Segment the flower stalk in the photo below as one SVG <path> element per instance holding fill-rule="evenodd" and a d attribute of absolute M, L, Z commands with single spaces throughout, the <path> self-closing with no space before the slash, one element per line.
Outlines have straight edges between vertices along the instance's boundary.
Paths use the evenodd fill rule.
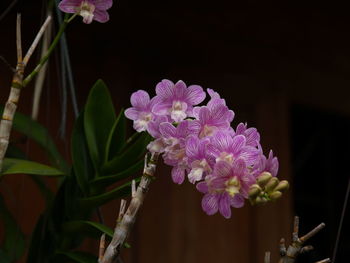
<path fill-rule="evenodd" d="M 29 49 L 24 58 L 22 58 L 21 30 L 21 15 L 18 13 L 16 23 L 16 37 L 17 59 L 17 64 L 16 68 L 11 85 L 10 93 L 4 109 L 0 124 L 0 173 L 2 169 L 2 165 L 5 154 L 8 147 L 10 134 L 12 126 L 13 118 L 17 108 L 18 101 L 20 96 L 21 88 L 24 87 L 23 82 L 23 76 L 25 68 L 28 63 L 30 58 L 38 44 L 41 37 L 42 36 L 51 20 L 51 16 L 48 16 L 38 33 Z"/>
<path fill-rule="evenodd" d="M 56 36 L 48 49 L 46 53 L 41 59 L 38 64 L 30 74 L 23 80 L 23 84 L 22 85 L 23 87 L 27 86 L 30 82 L 39 72 L 45 64 L 49 58 L 55 48 L 59 42 L 60 39 L 67 26 L 72 20 L 76 15 L 75 13 L 74 15 L 69 18 L 69 15 L 66 15 L 64 20 L 60 27 L 58 32 Z"/>
<path fill-rule="evenodd" d="M 140 182 L 137 188 L 133 189 L 131 203 L 124 214 L 125 206 L 125 202 L 123 199 L 122 202 L 121 207 L 113 237 L 110 243 L 105 251 L 103 253 L 104 243 L 104 238 L 101 237 L 99 258 L 98 263 L 111 263 L 115 261 L 118 257 L 125 241 L 128 236 L 133 225 L 136 219 L 136 216 L 139 210 L 142 205 L 149 188 L 149 184 L 150 184 L 155 174 L 158 154 L 154 153 L 150 156 L 149 152 L 145 157 L 145 162 L 143 174 Z"/>
<path fill-rule="evenodd" d="M 322 229 L 325 227 L 325 224 L 323 223 L 320 224 L 305 235 L 299 238 L 299 217 L 295 216 L 294 220 L 294 224 L 292 236 L 292 242 L 287 248 L 285 245 L 285 240 L 283 237 L 280 241 L 279 252 L 280 250 L 280 258 L 278 263 L 295 263 L 298 255 L 305 253 L 313 249 L 311 245 L 304 246 L 304 243 L 309 239 L 315 235 Z M 265 258 L 264 263 L 270 263 L 270 252 L 265 252 Z M 332 261 L 328 258 L 318 261 L 314 263 L 328 263 Z"/>

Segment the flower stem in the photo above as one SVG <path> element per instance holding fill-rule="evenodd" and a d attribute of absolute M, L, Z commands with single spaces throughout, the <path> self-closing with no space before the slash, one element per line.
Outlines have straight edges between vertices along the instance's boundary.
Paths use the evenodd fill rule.
<path fill-rule="evenodd" d="M 41 59 L 38 64 L 34 69 L 23 81 L 22 87 L 23 87 L 27 86 L 30 82 L 39 72 L 49 58 L 55 48 L 59 42 L 60 39 L 68 24 L 75 18 L 76 14 L 73 14 L 70 18 L 68 14 L 66 14 L 65 18 L 59 29 L 59 30 L 56 36 L 48 49 L 46 53 Z"/>

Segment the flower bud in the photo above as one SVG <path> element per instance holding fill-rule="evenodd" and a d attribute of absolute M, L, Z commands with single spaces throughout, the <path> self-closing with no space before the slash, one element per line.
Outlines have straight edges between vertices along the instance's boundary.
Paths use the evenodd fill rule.
<path fill-rule="evenodd" d="M 275 191 L 273 192 L 269 195 L 269 196 L 272 201 L 276 201 L 278 199 L 282 196 L 282 193 L 279 191 Z"/>
<path fill-rule="evenodd" d="M 261 205 L 266 204 L 268 200 L 264 197 L 258 196 L 256 199 L 256 204 Z"/>
<path fill-rule="evenodd" d="M 258 184 L 254 184 L 250 187 L 249 191 L 248 196 L 249 194 L 249 198 L 254 199 L 260 194 L 262 190 L 260 186 Z"/>
<path fill-rule="evenodd" d="M 277 187 L 273 190 L 283 192 L 287 190 L 288 190 L 289 186 L 289 182 L 287 180 L 283 180 L 276 186 Z"/>
<path fill-rule="evenodd" d="M 268 182 L 265 187 L 265 191 L 267 192 L 271 192 L 278 184 L 279 182 L 278 178 L 274 177 L 272 177 Z"/>
<path fill-rule="evenodd" d="M 271 173 L 267 172 L 263 172 L 257 179 L 257 183 L 262 187 L 264 187 L 269 181 L 272 177 Z"/>

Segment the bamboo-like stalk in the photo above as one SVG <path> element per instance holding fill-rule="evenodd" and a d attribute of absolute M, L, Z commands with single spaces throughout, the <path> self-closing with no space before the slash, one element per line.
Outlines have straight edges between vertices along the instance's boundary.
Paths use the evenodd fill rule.
<path fill-rule="evenodd" d="M 316 234 L 326 226 L 323 222 L 305 235 L 299 238 L 299 217 L 295 216 L 294 220 L 294 224 L 292 236 L 292 244 L 288 246 L 288 250 L 285 245 L 285 240 L 283 237 L 280 241 L 279 251 L 280 253 L 280 258 L 279 263 L 295 263 L 296 258 L 300 254 L 305 253 L 313 249 L 312 245 L 303 246 L 304 243 L 310 238 Z M 270 251 L 265 252 L 264 263 L 270 263 Z M 332 261 L 328 258 L 318 261 L 314 263 L 328 263 Z"/>
<path fill-rule="evenodd" d="M 313 249 L 313 247 L 309 245 L 307 246 L 303 246 L 304 243 L 309 239 L 316 234 L 322 229 L 326 226 L 323 222 L 305 235 L 299 238 L 299 217 L 296 216 L 294 219 L 294 226 L 292 236 L 292 243 L 286 248 L 285 244 L 285 240 L 282 238 L 280 242 L 280 258 L 279 263 L 295 263 L 296 257 L 300 254 L 307 252 Z M 330 262 L 328 258 L 318 262 L 324 262 L 322 263 Z"/>
<path fill-rule="evenodd" d="M 13 78 L 10 92 L 8 100 L 5 105 L 3 113 L 0 124 L 0 173 L 2 169 L 3 161 L 9 143 L 9 139 L 12 126 L 13 118 L 16 111 L 20 95 L 21 89 L 23 86 L 23 76 L 25 68 L 30 58 L 38 44 L 39 40 L 46 29 L 51 19 L 50 15 L 45 21 L 34 40 L 28 51 L 22 60 L 21 30 L 21 15 L 18 13 L 16 23 L 16 36 L 17 58 L 17 64 L 15 72 Z"/>
<path fill-rule="evenodd" d="M 124 215 L 125 205 L 125 201 L 122 203 L 113 237 L 105 252 L 103 253 L 101 252 L 101 248 L 104 247 L 102 240 L 100 246 L 100 254 L 98 262 L 101 263 L 111 263 L 117 260 L 117 259 L 120 254 L 121 249 L 126 240 L 135 221 L 137 213 L 142 205 L 150 184 L 155 173 L 156 169 L 156 163 L 158 158 L 158 154 L 152 154 L 149 159 L 149 154 L 146 154 L 145 159 L 145 164 L 143 174 L 140 182 L 136 190 L 134 185 L 132 188 L 132 198 L 129 206 L 127 210 Z"/>

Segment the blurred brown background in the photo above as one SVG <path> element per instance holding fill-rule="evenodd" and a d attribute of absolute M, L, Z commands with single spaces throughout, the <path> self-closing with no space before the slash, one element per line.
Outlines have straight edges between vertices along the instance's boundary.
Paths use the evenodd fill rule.
<path fill-rule="evenodd" d="M 247 204 L 243 209 L 235 209 L 231 219 L 226 220 L 219 215 L 207 216 L 200 208 L 201 196 L 189 182 L 179 186 L 171 182 L 169 168 L 163 165 L 159 167 L 157 179 L 153 184 L 130 237 L 132 248 L 125 251 L 124 262 L 137 263 L 181 262 L 185 263 L 214 262 L 235 262 L 248 263 L 263 262 L 264 251 L 271 250 L 274 263 L 278 259 L 278 241 L 284 236 L 289 242 L 293 217 L 297 213 L 301 218 L 301 232 L 306 232 L 321 222 L 326 222 L 327 228 L 312 240 L 315 251 L 304 257 L 301 262 L 313 262 L 332 255 L 349 173 L 350 121 L 349 85 L 350 59 L 349 16 L 347 8 L 335 3 L 310 2 L 301 4 L 293 1 L 283 3 L 266 1 L 201 1 L 197 0 L 179 1 L 135 1 L 117 0 L 110 11 L 110 21 L 104 25 L 94 22 L 90 25 L 83 24 L 79 18 L 66 30 L 79 107 L 84 104 L 90 87 L 98 78 L 102 78 L 110 88 L 117 109 L 130 107 L 129 98 L 131 93 L 139 89 L 148 90 L 153 96 L 155 85 L 162 79 L 183 80 L 188 84 L 198 84 L 205 88 L 212 88 L 219 92 L 236 115 L 234 125 L 242 121 L 259 128 L 265 152 L 272 148 L 280 161 L 280 178 L 291 181 L 291 189 L 280 201 L 261 207 L 252 207 Z M 30 235 L 44 204 L 35 186 L 26 176 L 6 176 L 0 183 L 0 190 L 26 234 Z M 19 10 L 22 14 L 24 48 L 29 46 L 39 27 L 45 1 L 17 1 L 13 9 L 0 21 L 0 53 L 11 65 L 15 66 L 15 15 Z M 64 155 L 69 159 L 69 140 L 60 138 L 58 131 L 62 114 L 62 92 L 59 86 L 56 54 L 50 62 L 49 76 L 42 97 L 39 121 L 48 127 Z M 0 102 L 5 104 L 12 74 L 6 64 L 0 62 Z M 347 212 L 337 259 L 342 263 L 349 257 L 350 243 L 346 233 L 349 229 Z M 33 89 L 31 85 L 24 89 L 18 111 L 30 114 Z M 108 226 L 113 227 L 119 205 L 117 201 L 103 208 L 104 217 Z M 42 151 L 29 140 L 22 145 L 33 159 L 44 162 Z M 69 139 L 74 119 L 69 98 L 66 134 Z M 84 248 L 97 254 L 98 242 L 87 241 Z M 0 14 L 13 1 L 0 2 Z M 48 184 L 55 190 L 55 182 L 47 180 Z M 31 67 L 37 58 L 34 54 Z"/>

